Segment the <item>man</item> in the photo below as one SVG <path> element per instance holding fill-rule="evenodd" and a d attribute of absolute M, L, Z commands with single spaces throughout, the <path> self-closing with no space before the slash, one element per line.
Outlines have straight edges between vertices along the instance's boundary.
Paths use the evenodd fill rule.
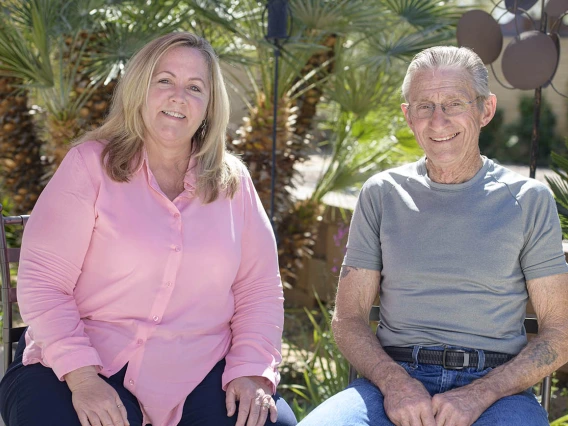
<path fill-rule="evenodd" d="M 466 48 L 434 47 L 419 53 L 409 66 L 402 88 L 406 102 L 401 107 L 408 123 L 426 156 L 417 162 L 377 174 L 364 185 L 351 223 L 349 241 L 338 287 L 333 329 L 338 347 L 363 377 L 316 409 L 299 425 L 310 425 L 491 426 L 548 425 L 546 413 L 527 389 L 568 361 L 568 268 L 563 256 L 560 227 L 554 200 L 546 186 L 508 170 L 481 156 L 478 144 L 480 130 L 490 122 L 496 110 L 496 97 L 489 91 L 487 70 L 477 55 Z M 528 296 L 536 311 L 540 329 L 538 336 L 527 344 L 523 322 Z M 378 292 L 381 305 L 381 322 L 375 337 L 368 325 L 368 314 Z"/>

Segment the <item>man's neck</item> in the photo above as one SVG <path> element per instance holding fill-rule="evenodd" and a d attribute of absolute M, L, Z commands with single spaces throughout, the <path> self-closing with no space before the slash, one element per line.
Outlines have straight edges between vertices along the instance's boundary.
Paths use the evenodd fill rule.
<path fill-rule="evenodd" d="M 466 182 L 473 178 L 482 167 L 483 163 L 482 157 L 478 155 L 470 161 L 468 161 L 464 166 L 463 162 L 460 166 L 448 167 L 439 167 L 435 165 L 426 158 L 426 167 L 429 178 L 434 182 L 444 184 L 457 184 Z"/>

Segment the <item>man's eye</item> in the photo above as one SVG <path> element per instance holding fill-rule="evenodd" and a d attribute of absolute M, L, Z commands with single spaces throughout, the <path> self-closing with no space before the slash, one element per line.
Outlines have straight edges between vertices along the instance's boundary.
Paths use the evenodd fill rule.
<path fill-rule="evenodd" d="M 464 103 L 461 101 L 453 101 L 448 104 L 449 107 L 461 107 Z"/>
<path fill-rule="evenodd" d="M 418 105 L 417 106 L 417 110 L 427 110 L 432 109 L 432 105 L 430 104 L 420 104 Z"/>

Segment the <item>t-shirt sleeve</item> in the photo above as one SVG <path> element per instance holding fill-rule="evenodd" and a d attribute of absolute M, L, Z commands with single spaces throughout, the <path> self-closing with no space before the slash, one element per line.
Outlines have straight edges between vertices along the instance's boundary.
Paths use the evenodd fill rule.
<path fill-rule="evenodd" d="M 382 268 L 382 257 L 380 239 L 380 222 L 381 218 L 380 211 L 381 206 L 380 193 L 380 184 L 374 180 L 377 178 L 371 178 L 371 180 L 366 182 L 361 191 L 354 211 L 350 226 L 346 254 L 343 263 L 344 266 L 348 266 L 380 271 Z"/>
<path fill-rule="evenodd" d="M 525 216 L 525 244 L 520 256 L 521 266 L 526 279 L 529 280 L 568 272 L 568 266 L 565 260 L 562 245 L 562 233 L 555 201 L 548 188 L 543 185 L 529 189 L 521 200 L 521 207 Z"/>

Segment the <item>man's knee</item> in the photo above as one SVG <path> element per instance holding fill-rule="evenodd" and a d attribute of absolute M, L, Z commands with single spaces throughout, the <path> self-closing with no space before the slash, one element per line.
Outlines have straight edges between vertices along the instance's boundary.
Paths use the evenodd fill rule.
<path fill-rule="evenodd" d="M 493 426 L 497 425 L 508 426 L 517 426 L 522 424 L 534 426 L 549 426 L 547 413 L 538 402 L 531 392 L 527 391 L 518 394 L 503 398 L 496 402 L 484 412 L 474 424 L 474 426 Z"/>

